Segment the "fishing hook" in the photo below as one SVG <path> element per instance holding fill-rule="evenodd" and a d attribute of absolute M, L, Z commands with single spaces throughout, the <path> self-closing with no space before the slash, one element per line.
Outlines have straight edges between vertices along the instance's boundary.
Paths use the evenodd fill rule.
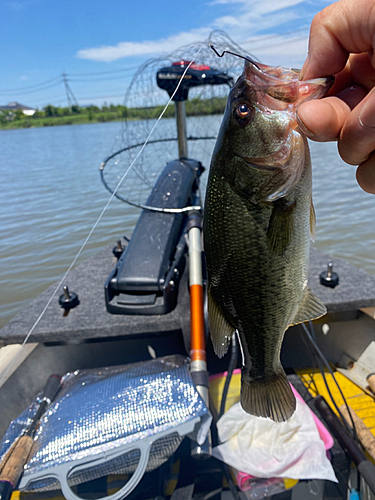
<path fill-rule="evenodd" d="M 227 50 L 224 50 L 221 54 L 221 56 L 219 53 L 211 42 L 209 44 L 210 47 L 215 53 L 219 58 L 223 57 L 225 53 L 230 54 L 243 59 L 249 62 L 259 70 L 261 71 L 260 67 L 251 59 L 249 57 L 243 56 Z"/>

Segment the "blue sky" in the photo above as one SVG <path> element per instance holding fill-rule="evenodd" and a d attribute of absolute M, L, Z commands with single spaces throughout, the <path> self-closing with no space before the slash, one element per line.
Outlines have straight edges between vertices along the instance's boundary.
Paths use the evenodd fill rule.
<path fill-rule="evenodd" d="M 331 2 L 327 0 L 190 0 L 186 2 L 162 0 L 0 0 L 1 29 L 0 34 L 1 72 L 0 85 L 0 104 L 17 101 L 29 106 L 42 108 L 49 103 L 61 106 L 68 105 L 61 75 L 65 71 L 71 88 L 80 104 L 122 103 L 125 91 L 135 68 L 150 57 L 173 51 L 178 47 L 197 40 L 205 40 L 213 28 L 225 30 L 232 39 L 264 63 L 295 67 L 301 66 L 306 55 L 309 25 L 315 14 Z"/>

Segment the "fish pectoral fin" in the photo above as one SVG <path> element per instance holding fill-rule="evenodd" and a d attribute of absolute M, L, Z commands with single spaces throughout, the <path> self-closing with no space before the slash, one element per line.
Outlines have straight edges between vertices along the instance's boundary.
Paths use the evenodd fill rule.
<path fill-rule="evenodd" d="M 220 358 L 224 356 L 228 350 L 234 330 L 236 330 L 226 320 L 216 302 L 212 297 L 208 290 L 208 313 L 209 317 L 210 333 L 215 353 Z"/>
<path fill-rule="evenodd" d="M 274 255 L 282 255 L 290 243 L 294 229 L 293 213 L 296 206 L 296 202 L 291 203 L 284 199 L 279 199 L 273 203 L 273 209 L 269 221 L 267 233 L 267 237 L 269 248 L 273 256 Z"/>
<path fill-rule="evenodd" d="M 306 287 L 306 289 L 302 303 L 295 316 L 290 326 L 293 326 L 307 321 L 316 319 L 324 315 L 327 311 L 325 306 L 317 296 L 313 293 L 309 287 Z"/>
<path fill-rule="evenodd" d="M 312 198 L 311 197 L 310 214 L 310 230 L 311 240 L 314 242 L 316 238 L 316 215 L 314 207 Z"/>

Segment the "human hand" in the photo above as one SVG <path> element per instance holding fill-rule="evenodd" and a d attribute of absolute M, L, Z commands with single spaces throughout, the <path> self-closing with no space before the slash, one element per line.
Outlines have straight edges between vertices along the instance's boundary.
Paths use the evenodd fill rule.
<path fill-rule="evenodd" d="M 306 80 L 335 74 L 335 82 L 326 98 L 301 104 L 298 110 L 298 121 L 308 137 L 316 141 L 338 141 L 338 150 L 344 161 L 352 165 L 357 165 L 357 181 L 364 191 L 375 194 L 375 21 L 375 0 L 342 0 L 329 6 L 316 15 L 311 25 L 309 45 L 309 53 L 301 72 L 301 79 Z"/>

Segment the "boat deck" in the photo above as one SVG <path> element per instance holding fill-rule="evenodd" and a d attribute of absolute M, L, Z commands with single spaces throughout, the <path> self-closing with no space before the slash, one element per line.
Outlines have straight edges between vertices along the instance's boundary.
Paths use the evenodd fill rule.
<path fill-rule="evenodd" d="M 190 330 L 189 307 L 189 297 L 187 283 L 187 271 L 180 281 L 179 302 L 177 306 L 172 312 L 160 316 L 112 315 L 106 311 L 104 297 L 104 284 L 116 262 L 112 252 L 112 247 L 106 247 L 95 255 L 73 269 L 67 278 L 65 285 L 79 296 L 80 304 L 65 317 L 57 299 L 63 290 L 58 292 L 42 318 L 29 337 L 29 342 L 56 343 L 77 343 L 94 340 L 122 338 L 149 337 L 180 332 L 187 334 Z M 323 321 L 354 319 L 360 309 L 375 307 L 375 276 L 372 276 L 340 259 L 333 258 L 312 247 L 310 255 L 310 270 L 309 285 L 326 306 L 329 313 Z M 5 326 L 0 331 L 0 341 L 4 344 L 22 343 L 56 288 L 57 282 L 35 299 Z M 333 289 L 320 285 L 319 276 L 321 272 L 326 270 L 328 262 L 333 262 L 333 269 L 339 276 L 339 285 Z"/>

